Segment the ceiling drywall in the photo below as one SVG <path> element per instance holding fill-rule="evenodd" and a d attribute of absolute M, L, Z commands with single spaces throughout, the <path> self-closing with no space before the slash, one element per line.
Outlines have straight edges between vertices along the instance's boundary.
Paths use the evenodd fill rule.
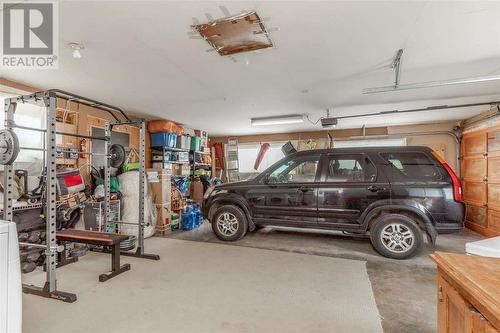
<path fill-rule="evenodd" d="M 60 62 L 58 70 L 6 70 L 1 73 L 6 78 L 42 88 L 60 88 L 118 106 L 135 113 L 171 119 L 195 128 L 207 129 L 212 135 L 231 135 L 319 129 L 318 125 L 307 123 L 298 125 L 250 127 L 250 118 L 305 113 L 314 121 L 325 114 L 325 109 L 332 106 L 335 115 L 357 114 L 389 109 L 437 105 L 457 102 L 482 101 L 499 98 L 500 81 L 486 83 L 363 95 L 362 88 L 392 84 L 394 71 L 388 66 L 398 48 L 404 48 L 401 83 L 407 83 L 496 74 L 500 73 L 500 2 L 379 1 L 320 1 L 276 1 L 250 2 L 228 1 L 176 2 L 156 1 L 60 1 Z M 235 55 L 236 63 L 213 52 L 205 52 L 209 47 L 203 40 L 189 39 L 187 34 L 195 16 L 200 22 L 206 21 L 206 12 L 216 18 L 224 16 L 218 6 L 224 6 L 232 13 L 256 9 L 261 17 L 270 17 L 265 26 L 280 28 L 270 35 L 276 47 L 256 54 Z M 433 122 L 466 118 L 487 107 L 344 120 L 339 123 L 339 128 Z M 84 43 L 83 59 L 73 59 L 66 44 L 70 42 Z"/>

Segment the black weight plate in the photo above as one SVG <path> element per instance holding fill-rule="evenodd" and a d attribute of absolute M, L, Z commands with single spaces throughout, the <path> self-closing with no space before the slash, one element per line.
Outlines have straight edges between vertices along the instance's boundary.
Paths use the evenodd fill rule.
<path fill-rule="evenodd" d="M 125 163 L 126 157 L 126 153 L 125 149 L 122 145 L 118 144 L 112 144 L 110 148 L 110 166 L 114 168 L 120 168 Z"/>

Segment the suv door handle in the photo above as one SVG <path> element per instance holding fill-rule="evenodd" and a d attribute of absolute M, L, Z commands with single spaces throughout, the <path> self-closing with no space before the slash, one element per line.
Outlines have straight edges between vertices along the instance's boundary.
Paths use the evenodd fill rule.
<path fill-rule="evenodd" d="M 372 185 L 366 188 L 371 192 L 375 192 L 382 191 L 386 190 L 386 188 L 377 186 L 376 185 Z"/>
<path fill-rule="evenodd" d="M 299 187 L 298 190 L 302 192 L 306 192 L 314 190 L 313 189 L 309 187 Z"/>

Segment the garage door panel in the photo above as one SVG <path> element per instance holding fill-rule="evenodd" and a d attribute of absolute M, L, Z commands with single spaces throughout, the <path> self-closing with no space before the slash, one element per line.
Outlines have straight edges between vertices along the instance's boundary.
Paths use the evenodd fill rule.
<path fill-rule="evenodd" d="M 488 209 L 488 229 L 489 229 L 496 232 L 500 232 L 500 210 Z"/>
<path fill-rule="evenodd" d="M 493 208 L 491 209 L 496 209 L 500 210 L 500 184 L 488 184 L 488 191 L 487 195 L 488 203 L 488 207 Z"/>
<path fill-rule="evenodd" d="M 487 146 L 488 152 L 500 152 L 500 130 L 494 130 L 496 131 L 489 132 L 487 135 Z"/>
<path fill-rule="evenodd" d="M 500 183 L 500 156 L 498 157 L 490 157 L 489 156 L 487 166 L 488 164 L 488 182 L 491 182 Z"/>
<path fill-rule="evenodd" d="M 474 134 L 466 136 L 464 136 L 463 140 L 464 148 L 463 150 L 464 156 L 481 155 L 485 153 L 487 148 L 486 143 L 486 134 L 481 133 L 483 134 Z"/>
<path fill-rule="evenodd" d="M 486 185 L 482 182 L 475 182 L 463 181 L 464 200 L 468 203 L 474 204 L 478 206 L 483 206 L 486 202 L 487 197 L 486 196 Z"/>
<path fill-rule="evenodd" d="M 479 182 L 483 181 L 484 177 L 487 173 L 487 159 L 480 157 L 482 158 L 465 158 L 463 161 L 463 176 L 462 174 L 464 180 Z M 499 160 L 499 168 L 500 166 L 500 158 Z"/>
<path fill-rule="evenodd" d="M 483 227 L 487 227 L 487 209 L 484 207 L 472 205 L 467 205 L 466 214 L 466 219 L 467 221 L 472 223 L 477 224 Z"/>
<path fill-rule="evenodd" d="M 485 235 L 490 236 L 496 234 L 500 234 L 500 126 L 489 128 L 465 134 L 462 138 L 461 144 L 462 160 L 461 164 L 463 191 L 464 200 L 467 204 L 466 219 L 469 226 L 475 230 Z"/>

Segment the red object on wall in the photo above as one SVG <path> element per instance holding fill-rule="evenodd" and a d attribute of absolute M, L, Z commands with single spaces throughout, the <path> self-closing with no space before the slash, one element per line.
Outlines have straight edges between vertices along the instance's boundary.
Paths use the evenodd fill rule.
<path fill-rule="evenodd" d="M 80 149 L 81 155 L 80 153 L 80 158 L 84 159 L 86 158 L 86 154 L 84 154 L 87 150 L 87 148 L 86 139 L 82 139 L 81 141 L 80 139 Z"/>
<path fill-rule="evenodd" d="M 222 143 L 216 143 L 212 146 L 215 148 L 216 162 L 216 167 L 220 168 L 224 168 L 224 154 L 223 147 Z"/>
<path fill-rule="evenodd" d="M 254 165 L 254 169 L 257 171 L 265 155 L 270 148 L 270 144 L 268 143 L 263 143 L 261 146 L 255 162 Z"/>
<path fill-rule="evenodd" d="M 83 180 L 81 175 L 79 174 L 75 174 L 73 175 L 67 175 L 63 176 L 64 183 L 66 186 L 67 187 L 71 187 L 83 184 Z"/>

